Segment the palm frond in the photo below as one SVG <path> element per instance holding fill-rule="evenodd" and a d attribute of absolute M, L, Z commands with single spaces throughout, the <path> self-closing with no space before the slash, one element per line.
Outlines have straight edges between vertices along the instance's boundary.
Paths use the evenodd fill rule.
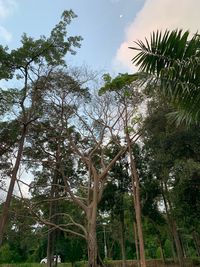
<path fill-rule="evenodd" d="M 145 38 L 145 42 L 139 41 L 135 42 L 136 47 L 129 47 L 139 52 L 137 55 L 133 57 L 132 62 L 138 66 L 139 66 L 139 71 L 145 72 L 154 76 L 153 82 L 158 84 L 163 93 L 171 98 L 172 102 L 181 110 L 180 120 L 187 116 L 196 121 L 200 119 L 200 45 L 200 37 L 197 33 L 189 40 L 189 31 L 184 32 L 181 30 L 176 30 L 172 31 L 166 30 L 162 35 L 162 31 L 153 32 L 149 41 Z M 187 119 L 187 123 L 191 120 Z"/>

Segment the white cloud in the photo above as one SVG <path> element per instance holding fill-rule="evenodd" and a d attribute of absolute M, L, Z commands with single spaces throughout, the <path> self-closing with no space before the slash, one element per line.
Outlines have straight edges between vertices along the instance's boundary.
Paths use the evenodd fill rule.
<path fill-rule="evenodd" d="M 0 20 L 4 20 L 9 17 L 9 16 L 13 14 L 17 7 L 17 2 L 14 0 L 0 0 Z M 12 38 L 12 35 L 4 26 L 0 25 L 0 39 L 2 39 L 7 42 L 10 42 Z"/>
<path fill-rule="evenodd" d="M 200 0 L 181 0 L 177 1 L 171 0 L 146 0 L 143 7 L 137 15 L 134 20 L 127 28 L 125 34 L 125 39 L 119 48 L 117 52 L 113 63 L 116 68 L 126 69 L 128 71 L 134 71 L 134 68 L 131 62 L 133 55 L 133 50 L 127 48 L 134 45 L 134 41 L 140 40 L 144 40 L 145 37 L 149 38 L 150 34 L 153 31 L 160 29 L 164 30 L 167 29 L 173 29 L 180 28 L 185 30 L 189 30 L 192 34 L 197 32 L 200 28 L 200 19 L 199 15 L 200 5 Z"/>
<path fill-rule="evenodd" d="M 13 0 L 0 0 L 0 19 L 4 19 L 11 15 L 15 10 L 17 6 L 17 3 Z"/>
<path fill-rule="evenodd" d="M 5 28 L 2 26 L 0 26 L 0 40 L 2 38 L 3 39 L 7 42 L 10 42 L 12 38 L 12 34 Z"/>

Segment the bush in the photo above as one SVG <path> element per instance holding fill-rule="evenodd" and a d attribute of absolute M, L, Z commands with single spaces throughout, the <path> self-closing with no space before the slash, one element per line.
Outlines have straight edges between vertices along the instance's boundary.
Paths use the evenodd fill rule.
<path fill-rule="evenodd" d="M 0 249 L 0 263 L 11 263 L 13 258 L 12 251 L 10 250 L 10 246 L 7 244 L 3 245 Z"/>

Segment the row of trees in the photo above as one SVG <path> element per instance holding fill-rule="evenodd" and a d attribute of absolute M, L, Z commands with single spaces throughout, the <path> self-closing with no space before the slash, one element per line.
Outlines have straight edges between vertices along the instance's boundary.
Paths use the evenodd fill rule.
<path fill-rule="evenodd" d="M 70 69 L 66 64 L 64 58 L 68 52 L 74 53 L 73 48 L 80 46 L 81 37 L 66 37 L 67 32 L 66 27 L 76 15 L 71 11 L 65 11 L 60 22 L 53 29 L 49 38 L 44 37 L 34 40 L 24 35 L 22 39 L 22 46 L 18 49 L 10 52 L 1 46 L 2 61 L 1 70 L 1 79 L 9 79 L 17 85 L 16 89 L 1 89 L 1 159 L 1 188 L 8 192 L 1 206 L 0 233 L 1 255 L 7 255 L 7 261 L 13 252 L 17 261 L 37 260 L 47 252 L 48 266 L 52 265 L 51 259 L 55 253 L 59 253 L 67 260 L 73 261 L 81 259 L 88 259 L 88 265 L 92 267 L 103 265 L 102 256 L 116 258 L 120 247 L 124 267 L 126 263 L 126 258 L 135 256 L 142 267 L 146 267 L 145 252 L 146 247 L 146 256 L 155 257 L 157 252 L 165 262 L 165 257 L 178 257 L 180 265 L 184 265 L 183 257 L 199 255 L 200 243 L 198 220 L 200 215 L 199 194 L 199 147 L 198 126 L 188 129 L 182 126 L 172 127 L 165 115 L 173 109 L 168 96 L 164 97 L 140 86 L 141 79 L 147 81 L 147 76 L 121 74 L 113 79 L 108 75 L 104 75 L 104 84 L 98 92 L 90 87 L 95 75 L 79 69 Z M 30 184 L 23 182 L 20 176 L 22 170 L 33 179 Z M 30 197 L 25 197 L 22 185 L 29 187 Z M 18 188 L 19 195 L 12 198 L 14 188 Z M 72 250 L 82 250 L 82 255 L 73 254 Z M 163 77 L 159 77 L 159 87 L 164 88 L 161 82 Z M 192 195 L 187 193 L 188 187 L 194 191 Z M 156 67 L 156 75 L 160 73 L 157 68 L 158 64 L 153 63 Z M 17 241 L 19 234 L 25 237 Z M 10 180 L 8 191 L 6 184 Z M 99 228 L 104 234 L 99 235 Z M 111 233 L 106 238 L 108 229 Z M 139 55 L 135 60 L 141 61 Z M 150 79 L 155 83 L 158 79 Z M 163 68 L 167 69 L 165 62 Z"/>

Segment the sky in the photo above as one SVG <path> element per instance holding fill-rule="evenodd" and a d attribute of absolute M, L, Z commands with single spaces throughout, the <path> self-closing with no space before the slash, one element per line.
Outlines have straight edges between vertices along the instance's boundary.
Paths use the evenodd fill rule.
<path fill-rule="evenodd" d="M 23 33 L 27 33 L 31 37 L 38 38 L 42 35 L 48 36 L 51 30 L 59 20 L 63 11 L 71 9 L 79 16 L 72 23 L 69 28 L 69 35 L 81 35 L 83 39 L 81 48 L 77 50 L 77 55 L 66 59 L 69 65 L 77 66 L 86 65 L 93 70 L 103 72 L 108 72 L 114 75 L 125 72 L 133 73 L 136 69 L 131 62 L 134 53 L 127 47 L 134 46 L 134 41 L 140 40 L 148 39 L 153 31 L 160 29 L 174 29 L 181 28 L 184 30 L 190 30 L 191 35 L 200 30 L 200 18 L 199 14 L 200 6 L 200 0 L 0 0 L 0 42 L 3 46 L 8 45 L 9 49 L 14 49 L 20 46 L 20 40 Z"/>
<path fill-rule="evenodd" d="M 134 45 L 134 41 L 139 39 L 144 40 L 145 37 L 149 38 L 151 31 L 159 29 L 172 29 L 181 28 L 185 30 L 190 30 L 191 34 L 196 33 L 200 27 L 200 15 L 199 17 L 200 4 L 200 0 L 0 0 L 0 42 L 3 46 L 7 44 L 9 48 L 13 49 L 20 46 L 20 40 L 21 36 L 25 31 L 30 37 L 38 38 L 42 35 L 48 36 L 51 30 L 58 21 L 63 11 L 71 9 L 79 16 L 72 23 L 69 28 L 69 35 L 81 35 L 83 39 L 81 48 L 77 50 L 77 56 L 68 58 L 69 64 L 76 65 L 80 65 L 84 64 L 92 69 L 115 74 L 122 72 L 126 72 L 133 73 L 135 69 L 131 61 L 134 52 L 127 47 Z"/>

